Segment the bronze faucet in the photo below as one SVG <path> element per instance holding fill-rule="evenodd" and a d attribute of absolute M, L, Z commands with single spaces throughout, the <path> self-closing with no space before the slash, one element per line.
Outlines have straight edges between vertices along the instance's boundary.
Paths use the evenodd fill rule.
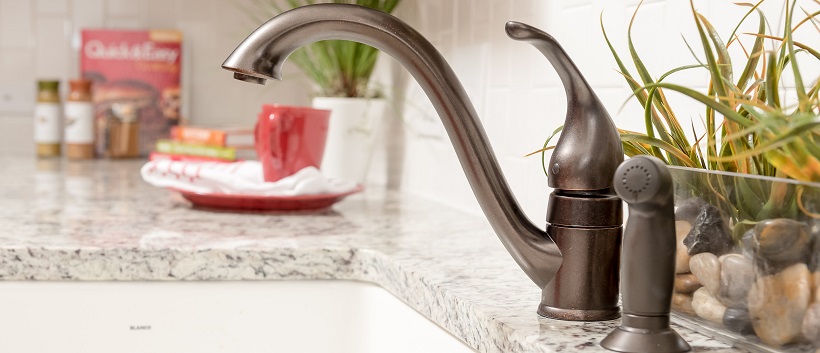
<path fill-rule="evenodd" d="M 302 46 L 321 40 L 351 40 L 373 46 L 397 59 L 418 82 L 432 102 L 448 134 L 472 189 L 484 213 L 503 244 L 518 264 L 542 291 L 542 300 L 537 313 L 549 317 L 568 320 L 604 320 L 617 318 L 620 314 L 618 303 L 619 259 L 622 231 L 622 203 L 613 190 L 612 180 L 616 169 L 623 160 L 623 153 L 617 130 L 603 106 L 576 67 L 553 37 L 537 29 L 521 23 L 508 22 L 505 29 L 512 39 L 528 42 L 546 56 L 558 73 L 566 90 L 568 108 L 564 129 L 548 166 L 550 186 L 555 189 L 549 196 L 546 233 L 529 222 L 512 194 L 500 169 L 476 112 L 460 82 L 440 53 L 418 32 L 397 18 L 379 11 L 353 5 L 337 4 L 319 4 L 297 8 L 274 17 L 249 35 L 224 62 L 222 67 L 233 72 L 236 79 L 261 84 L 268 79 L 281 79 L 282 65 L 289 55 Z"/>

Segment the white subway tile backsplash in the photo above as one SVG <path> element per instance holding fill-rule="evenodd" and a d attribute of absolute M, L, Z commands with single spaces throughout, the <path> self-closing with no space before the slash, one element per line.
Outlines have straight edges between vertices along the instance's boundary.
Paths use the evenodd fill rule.
<path fill-rule="evenodd" d="M 147 0 L 145 7 L 146 15 L 144 19 L 145 26 L 149 28 L 176 28 L 176 23 L 178 16 L 178 8 L 169 3 L 167 0 Z"/>
<path fill-rule="evenodd" d="M 561 12 L 557 3 L 552 1 L 536 1 L 532 10 L 532 18 L 529 24 L 548 32 L 553 32 L 556 26 L 554 19 L 558 17 Z"/>
<path fill-rule="evenodd" d="M 591 6 L 593 2 L 592 0 L 563 0 L 565 1 L 561 1 L 561 4 L 564 9 L 573 9 L 578 7 L 582 7 Z"/>
<path fill-rule="evenodd" d="M 512 88 L 511 106 L 505 119 L 505 135 L 506 145 L 501 147 L 497 153 L 503 158 L 517 159 L 539 148 L 543 141 L 543 137 L 539 136 L 537 140 L 530 139 L 533 130 L 542 130 L 540 135 L 547 136 L 543 122 L 548 119 L 544 113 L 538 111 L 537 107 L 539 101 L 547 98 L 536 93 L 540 90 Z"/>
<path fill-rule="evenodd" d="M 472 12 L 473 12 L 473 0 L 453 0 L 454 12 L 454 23 L 453 30 L 455 34 L 455 41 L 459 47 L 471 47 L 473 44 L 473 26 L 475 22 Z"/>
<path fill-rule="evenodd" d="M 108 15 L 112 16 L 129 17 L 140 17 L 144 14 L 146 1 L 122 0 L 107 0 L 107 11 Z"/>
<path fill-rule="evenodd" d="M 456 20 L 456 12 L 455 5 L 456 5 L 454 1 L 441 1 L 438 10 L 439 12 L 437 24 L 436 26 L 438 30 L 444 30 L 452 32 L 455 25 L 453 24 Z"/>
<path fill-rule="evenodd" d="M 35 145 L 33 141 L 33 118 L 29 116 L 16 116 L 5 116 L 0 119 L 0 141 L 3 141 L 0 144 L 0 156 L 35 156 Z"/>
<path fill-rule="evenodd" d="M 666 2 L 657 2 L 655 3 L 646 3 L 642 4 L 636 15 L 632 28 L 631 37 L 635 50 L 642 60 L 646 68 L 651 75 L 656 78 L 660 76 L 667 70 L 667 65 L 662 61 L 664 43 L 672 38 L 667 37 L 662 29 L 665 21 L 664 17 Z M 620 48 L 616 48 L 620 53 L 622 60 L 631 62 L 628 46 Z M 632 7 L 627 7 L 628 13 L 634 13 L 636 9 Z M 635 77 L 638 78 L 637 70 L 632 72 Z"/>
<path fill-rule="evenodd" d="M 34 41 L 33 10 L 33 2 L 26 0 L 0 0 L 0 48 L 27 48 L 32 46 Z"/>
<path fill-rule="evenodd" d="M 0 48 L 0 79 L 3 83 L 14 82 L 30 82 L 35 79 L 34 68 L 34 55 L 33 51 L 29 49 L 7 48 Z"/>
<path fill-rule="evenodd" d="M 482 115 L 482 122 L 489 139 L 496 148 L 502 147 L 502 143 L 506 144 L 506 135 L 505 118 L 511 110 L 510 102 L 511 96 L 509 88 L 489 88 L 487 92 L 488 98 L 485 103 L 486 113 Z M 495 153 L 499 153 L 498 149 Z"/>
<path fill-rule="evenodd" d="M 36 87 L 34 82 L 29 80 L 24 81 L 0 83 L 0 115 L 7 116 L 22 115 L 24 116 L 32 114 L 33 107 L 36 99 Z"/>
<path fill-rule="evenodd" d="M 548 180 L 542 168 L 540 156 L 536 156 L 527 157 L 525 167 L 528 187 L 526 191 L 521 194 L 516 194 L 518 201 L 528 218 L 537 226 L 542 227 L 545 225 L 548 197 L 552 190 L 548 185 Z"/>
<path fill-rule="evenodd" d="M 69 78 L 69 60 L 68 60 L 70 49 L 70 30 L 68 21 L 62 17 L 46 17 L 42 16 L 37 18 L 36 22 L 37 28 L 35 58 L 36 58 L 35 69 L 35 73 L 38 78 L 51 78 L 60 79 L 64 81 Z"/>
<path fill-rule="evenodd" d="M 106 20 L 106 28 L 117 29 L 136 30 L 143 29 L 147 28 L 141 18 L 129 17 L 108 17 Z"/>
<path fill-rule="evenodd" d="M 210 5 L 212 1 L 192 0 L 177 0 L 170 4 L 166 5 L 169 7 L 173 6 L 176 10 L 175 11 L 181 20 L 200 20 L 200 21 L 209 19 L 211 12 Z M 254 8 L 251 1 L 236 1 L 241 6 L 245 6 L 248 8 Z"/>
<path fill-rule="evenodd" d="M 533 5 L 538 1 L 544 1 L 542 0 L 518 0 L 510 2 L 512 9 L 511 16 L 508 20 L 512 20 L 527 23 L 531 22 L 533 15 L 532 10 L 535 6 Z"/>
<path fill-rule="evenodd" d="M 489 52 L 489 66 L 490 70 L 485 74 L 488 76 L 488 84 L 493 87 L 509 87 L 511 84 L 511 75 L 512 69 L 511 54 L 512 42 L 507 36 L 504 30 L 505 23 L 511 19 L 511 6 L 510 2 L 502 0 L 494 0 L 491 7 L 489 37 L 482 40 L 489 42 L 490 49 Z"/>
<path fill-rule="evenodd" d="M 640 0 L 404 0 L 397 14 L 423 33 L 448 60 L 473 102 L 508 180 L 528 216 L 542 225 L 549 190 L 538 156 L 522 157 L 541 146 L 549 133 L 562 123 L 566 112 L 566 98 L 559 78 L 547 60 L 529 44 L 508 39 L 503 27 L 507 21 L 517 20 L 539 27 L 557 38 L 591 84 L 619 127 L 643 132 L 643 109 L 633 100 L 620 109 L 630 93 L 602 36 L 600 22 L 601 12 L 611 42 L 627 65 L 630 61 L 627 43 L 627 24 Z M 251 7 L 257 0 L 0 0 L 0 84 L 32 83 L 41 76 L 74 77 L 78 71 L 79 31 L 84 28 L 176 28 L 184 32 L 183 81 L 184 113 L 193 123 L 208 125 L 251 125 L 261 104 L 275 102 L 308 106 L 311 86 L 291 63 L 286 64 L 284 82 L 271 82 L 263 88 L 234 81 L 230 74 L 218 68 L 222 61 L 246 35 L 260 24 L 249 20 L 239 7 Z M 413 81 L 405 86 L 402 123 L 405 136 L 402 188 L 445 202 L 455 207 L 480 212 L 443 127 L 425 93 Z M 636 48 L 655 79 L 668 69 L 696 62 L 680 35 L 686 38 L 701 58 L 699 40 L 688 1 L 650 0 L 643 3 L 632 32 Z M 695 7 L 714 24 L 724 40 L 745 11 L 730 0 L 695 0 Z M 667 97 L 684 126 L 693 118 L 698 135 L 703 132 L 703 109 L 698 103 L 670 92 Z M 668 81 L 704 88 L 709 78 L 705 70 L 690 70 L 670 76 Z M 29 135 L 13 139 L 0 136 L 0 153 L 33 153 Z M 9 129 L 30 130 L 30 119 L 0 114 L 0 135 Z M 782 8 L 779 1 L 766 1 L 763 6 L 772 26 L 779 31 Z M 820 66 L 813 60 L 800 61 L 806 85 L 820 77 Z M 796 34 L 796 40 L 817 44 L 820 35 L 808 24 Z M 743 62 L 743 51 L 735 44 L 731 49 L 736 67 Z M 739 32 L 755 30 L 757 19 L 752 16 Z M 783 85 L 793 86 L 795 82 L 789 73 L 783 77 Z M 794 104 L 795 95 L 786 92 L 784 101 Z M 807 11 L 816 11 L 818 6 L 806 0 Z M 381 71 L 392 71 L 393 65 L 382 65 Z M 8 149 L 6 140 L 14 142 L 16 147 Z"/>
<path fill-rule="evenodd" d="M 661 50 L 662 72 L 657 72 L 656 77 L 671 69 L 687 65 L 694 65 L 704 60 L 704 54 L 693 14 L 689 2 L 685 1 L 670 1 L 665 4 L 664 15 L 664 30 L 662 34 Z M 702 67 L 683 71 L 673 74 L 666 79 L 667 82 L 685 85 L 704 85 L 708 83 L 709 79 L 708 71 Z M 708 8 L 698 10 L 704 15 L 709 17 Z M 691 46 L 693 52 L 687 47 L 687 43 Z"/>
<path fill-rule="evenodd" d="M 72 0 L 72 23 L 75 30 L 80 30 L 86 28 L 103 28 L 105 24 L 105 20 L 106 16 L 105 11 L 105 0 Z M 78 41 L 76 45 L 80 45 Z"/>
<path fill-rule="evenodd" d="M 645 127 L 643 117 L 643 109 L 634 98 L 630 98 L 629 91 L 621 88 L 604 88 L 596 90 L 596 94 L 607 109 L 616 126 L 620 128 L 632 131 L 641 132 L 645 131 Z"/>
<path fill-rule="evenodd" d="M 445 55 L 459 75 L 467 75 L 474 63 L 462 59 L 474 55 L 473 43 L 487 43 L 483 124 L 500 162 L 527 214 L 537 221 L 542 219 L 549 190 L 537 156 L 522 160 L 521 155 L 539 147 L 551 131 L 562 123 L 566 112 L 566 99 L 563 88 L 555 72 L 543 57 L 529 45 L 509 40 L 503 30 L 504 23 L 509 20 L 528 22 L 543 29 L 557 38 L 596 91 L 618 126 L 636 131 L 645 131 L 643 108 L 632 98 L 624 105 L 631 93 L 618 69 L 601 32 L 600 21 L 601 12 L 611 42 L 634 76 L 638 75 L 631 62 L 627 44 L 627 24 L 640 0 L 563 0 L 473 0 L 473 21 L 457 18 L 457 32 L 472 26 L 473 36 L 471 42 L 457 34 L 454 42 L 444 39 Z M 698 38 L 688 1 L 653 0 L 644 2 L 634 26 L 633 37 L 637 49 L 654 78 L 675 67 L 693 63 L 693 59 L 680 36 L 685 36 L 694 47 Z M 429 177 L 417 170 L 439 170 L 452 160 L 425 157 L 430 153 L 419 146 L 445 148 L 450 142 L 425 140 L 409 133 L 405 168 L 404 183 L 409 190 L 432 196 L 454 205 L 469 206 L 473 197 L 468 193 L 450 191 L 440 185 L 459 182 L 452 177 L 444 180 Z M 703 132 L 703 107 L 692 100 L 670 92 L 668 98 L 689 135 L 693 118 L 697 135 Z M 741 16 L 742 12 L 730 12 L 732 1 L 695 0 L 695 7 L 714 22 L 731 23 Z M 706 86 L 709 76 L 702 70 L 689 70 L 674 75 L 666 80 L 698 87 Z M 424 29 L 433 36 L 451 31 L 450 22 L 438 21 Z M 482 90 L 481 83 L 462 77 L 465 88 L 471 95 Z M 484 7 L 490 7 L 488 19 L 490 28 L 484 35 L 475 29 L 483 26 L 482 12 Z M 421 9 L 441 15 L 441 4 L 424 1 Z M 427 100 L 425 96 L 409 95 L 408 100 L 416 103 Z M 460 8 L 468 1 L 459 1 L 455 7 Z"/>
<path fill-rule="evenodd" d="M 490 21 L 490 12 L 492 8 L 492 4 L 493 0 L 473 0 L 472 19 L 474 23 L 485 23 Z"/>
<path fill-rule="evenodd" d="M 566 97 L 563 89 L 556 87 L 545 87 L 543 88 L 537 88 L 527 93 L 527 100 L 525 101 L 527 112 L 525 117 L 520 119 L 520 125 L 517 129 L 517 136 L 522 137 L 525 142 L 523 148 L 524 155 L 541 148 L 545 140 L 551 132 L 563 124 L 566 113 Z"/>
<path fill-rule="evenodd" d="M 36 0 L 36 8 L 38 14 L 63 14 L 67 13 L 69 6 L 69 0 Z"/>

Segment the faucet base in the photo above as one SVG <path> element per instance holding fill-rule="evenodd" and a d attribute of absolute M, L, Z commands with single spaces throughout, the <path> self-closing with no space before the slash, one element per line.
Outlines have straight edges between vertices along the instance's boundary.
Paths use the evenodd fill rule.
<path fill-rule="evenodd" d="M 679 353 L 691 351 L 691 347 L 678 333 L 669 327 L 669 316 L 645 316 L 630 314 L 624 314 L 622 325 L 611 332 L 600 344 L 604 348 L 613 351 L 628 353 Z"/>
<path fill-rule="evenodd" d="M 551 307 L 542 303 L 539 306 L 537 313 L 541 316 L 548 318 L 571 321 L 603 321 L 616 319 L 620 317 L 620 309 L 617 307 L 613 309 L 594 309 L 590 310 L 564 309 Z"/>
<path fill-rule="evenodd" d="M 538 310 L 539 315 L 557 319 L 575 321 L 599 321 L 619 318 L 620 310 L 618 303 L 619 295 L 619 268 L 622 230 L 620 226 L 614 227 L 567 227 L 549 224 L 546 231 L 561 251 L 563 256 L 562 264 L 553 280 L 542 289 L 541 304 Z"/>

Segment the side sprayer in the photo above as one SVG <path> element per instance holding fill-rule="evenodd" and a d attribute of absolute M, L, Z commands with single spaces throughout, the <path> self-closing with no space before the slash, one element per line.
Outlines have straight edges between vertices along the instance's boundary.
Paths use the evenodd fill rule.
<path fill-rule="evenodd" d="M 615 192 L 629 205 L 629 216 L 623 238 L 621 288 L 623 306 L 622 323 L 601 342 L 601 346 L 613 351 L 633 353 L 686 352 L 692 348 L 668 325 L 675 273 L 676 243 L 672 179 L 669 170 L 661 160 L 647 156 L 636 156 L 621 164 L 614 176 Z"/>

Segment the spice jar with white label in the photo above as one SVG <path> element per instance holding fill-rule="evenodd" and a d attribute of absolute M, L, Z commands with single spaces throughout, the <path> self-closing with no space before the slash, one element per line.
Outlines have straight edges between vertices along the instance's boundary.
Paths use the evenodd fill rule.
<path fill-rule="evenodd" d="M 61 141 L 62 137 L 61 118 L 61 109 L 59 93 L 59 81 L 53 80 L 39 80 L 38 87 L 37 101 L 34 112 L 34 140 L 36 144 L 36 152 L 38 157 L 53 157 L 60 156 L 61 152 Z"/>
<path fill-rule="evenodd" d="M 91 97 L 91 88 L 92 82 L 84 79 L 77 79 L 69 82 L 70 90 L 65 106 L 65 130 L 66 156 L 70 159 L 89 159 L 94 158 L 94 109 Z"/>

